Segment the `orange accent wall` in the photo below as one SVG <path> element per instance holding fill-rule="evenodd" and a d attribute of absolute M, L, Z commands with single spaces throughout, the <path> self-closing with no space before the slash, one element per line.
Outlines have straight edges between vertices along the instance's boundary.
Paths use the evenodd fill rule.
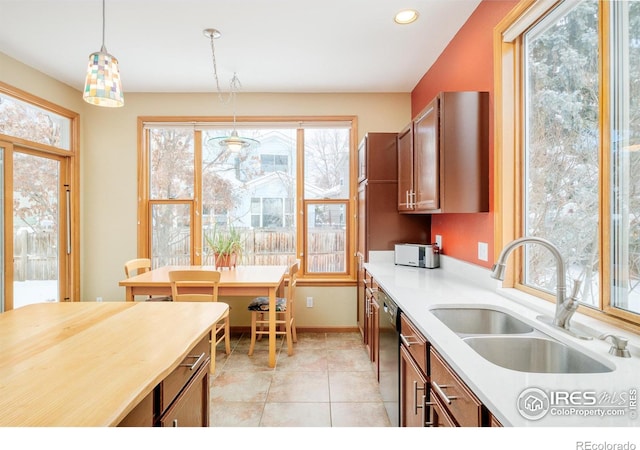
<path fill-rule="evenodd" d="M 449 44 L 434 64 L 425 74 L 411 93 L 412 117 L 415 117 L 440 91 L 489 91 L 490 97 L 489 165 L 493 168 L 494 122 L 493 93 L 494 89 L 493 62 L 493 28 L 518 4 L 517 0 L 503 1 L 483 0 Z M 431 241 L 435 242 L 435 234 L 442 235 L 442 253 L 466 261 L 482 266 L 489 267 L 493 264 L 494 256 L 493 252 L 494 234 L 493 170 L 489 169 L 490 213 L 468 214 L 433 214 L 431 222 Z M 488 242 L 489 252 L 488 262 L 477 259 L 478 242 Z"/>

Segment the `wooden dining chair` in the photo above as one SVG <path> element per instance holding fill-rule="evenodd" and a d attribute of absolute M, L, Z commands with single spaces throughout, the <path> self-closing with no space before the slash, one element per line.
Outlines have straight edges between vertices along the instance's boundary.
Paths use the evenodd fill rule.
<path fill-rule="evenodd" d="M 297 342 L 297 335 L 295 323 L 295 292 L 299 267 L 299 261 L 290 266 L 285 280 L 287 284 L 285 297 L 276 297 L 276 325 L 284 325 L 284 330 L 276 330 L 276 334 L 285 335 L 287 343 L 287 352 L 290 357 L 293 353 L 293 343 Z M 249 304 L 248 309 L 251 313 L 251 340 L 249 350 L 249 357 L 253 354 L 256 340 L 260 340 L 264 334 L 269 334 L 268 327 L 269 297 L 257 297 Z"/>
<path fill-rule="evenodd" d="M 221 273 L 215 270 L 175 270 L 169 272 L 169 278 L 171 285 L 173 301 L 214 302 L 218 302 L 218 290 Z M 216 323 L 212 334 L 211 347 L 211 372 L 215 371 L 216 346 L 224 340 L 225 348 L 225 352 L 228 356 L 231 352 L 230 343 L 230 333 L 229 310 L 227 310 L 223 317 Z M 202 292 L 189 292 L 188 287 L 203 287 Z"/>
<path fill-rule="evenodd" d="M 136 275 L 147 272 L 151 269 L 151 260 L 147 258 L 135 258 L 124 263 L 124 268 L 126 279 Z M 153 296 L 149 295 L 146 299 L 146 301 L 172 301 L 172 296 Z"/>

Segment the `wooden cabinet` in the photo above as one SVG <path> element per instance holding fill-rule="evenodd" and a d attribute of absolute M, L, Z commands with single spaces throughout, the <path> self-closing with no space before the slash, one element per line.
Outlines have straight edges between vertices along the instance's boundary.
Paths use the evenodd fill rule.
<path fill-rule="evenodd" d="M 431 400 L 432 400 L 430 404 L 431 408 L 431 426 L 436 427 L 457 427 L 457 425 L 447 411 L 446 408 L 436 395 L 431 394 Z"/>
<path fill-rule="evenodd" d="M 365 293 L 366 323 L 365 343 L 376 374 L 376 378 L 379 379 L 379 304 L 377 298 L 378 286 L 373 278 L 369 278 Z"/>
<path fill-rule="evenodd" d="M 363 338 L 363 343 L 368 347 L 370 333 L 369 324 L 369 295 L 368 291 L 370 290 L 371 282 L 371 276 L 363 267 L 361 274 L 362 279 L 359 283 L 358 296 L 358 322 Z"/>
<path fill-rule="evenodd" d="M 152 391 L 116 426 L 121 427 L 150 427 L 154 426 L 154 400 L 155 392 Z"/>
<path fill-rule="evenodd" d="M 157 424 L 162 427 L 208 427 L 209 423 L 209 414 L 208 410 L 209 396 L 208 359 L 207 362 L 199 367 L 180 392 L 173 400 L 168 408 L 161 416 Z"/>
<path fill-rule="evenodd" d="M 398 136 L 398 182 L 397 205 L 398 211 L 406 213 L 456 213 L 489 212 L 489 187 L 488 136 L 489 98 L 487 92 L 443 92 L 433 99 Z"/>
<path fill-rule="evenodd" d="M 397 138 L 398 164 L 398 180 L 397 203 L 398 212 L 411 212 L 414 210 L 413 206 L 414 184 L 414 169 L 413 130 L 413 122 L 412 122 L 400 132 Z"/>
<path fill-rule="evenodd" d="M 428 418 L 427 402 L 428 394 L 428 386 L 425 369 L 418 367 L 405 346 L 401 344 L 400 352 L 400 427 L 423 427 L 427 426 Z"/>
<path fill-rule="evenodd" d="M 431 398 L 439 402 L 440 414 L 449 416 L 446 418 L 442 417 L 442 420 L 454 423 L 460 426 L 467 427 L 479 427 L 484 425 L 488 422 L 486 411 L 479 400 L 468 388 L 442 358 L 435 349 L 430 348 L 430 376 Z"/>
<path fill-rule="evenodd" d="M 363 342 L 365 339 L 365 276 L 366 270 L 364 266 L 364 255 L 358 252 L 356 255 L 357 273 L 357 306 L 357 321 L 358 327 L 363 337 Z"/>
<path fill-rule="evenodd" d="M 430 425 L 429 407 L 427 341 L 424 337 L 407 318 L 401 313 L 400 327 L 400 427 L 425 427 Z"/>
<path fill-rule="evenodd" d="M 211 352 L 210 336 L 208 335 L 192 348 L 178 366 L 117 425 L 123 427 L 158 426 L 208 427 L 209 423 L 209 372 Z"/>
<path fill-rule="evenodd" d="M 439 123 L 439 98 L 435 98 L 414 121 L 413 125 L 414 163 L 414 183 L 413 208 L 417 211 L 430 211 L 439 209 L 440 199 L 440 180 L 439 167 L 440 157 L 439 146 L 440 136 L 438 127 Z"/>
<path fill-rule="evenodd" d="M 359 183 L 357 195 L 357 218 L 358 242 L 357 253 L 362 257 L 364 262 L 368 262 L 369 251 L 384 251 L 393 250 L 396 243 L 429 243 L 430 235 L 430 218 L 426 216 L 411 216 L 400 214 L 397 209 L 398 175 L 397 133 L 368 133 L 361 142 L 359 148 Z"/>
<path fill-rule="evenodd" d="M 206 336 L 192 349 L 174 371 L 163 380 L 158 387 L 158 410 L 159 418 L 157 423 L 161 426 L 199 426 L 204 427 L 208 426 L 208 397 L 209 392 L 208 373 L 211 354 L 210 336 Z"/>
<path fill-rule="evenodd" d="M 369 341 L 367 322 L 372 320 L 370 304 L 366 300 L 366 283 L 364 263 L 369 261 L 369 251 L 393 251 L 396 243 L 430 243 L 430 217 L 399 214 L 396 205 L 398 187 L 397 178 L 398 173 L 397 168 L 398 159 L 396 133 L 368 133 L 360 143 L 358 151 L 358 161 L 359 183 L 357 195 L 357 249 L 356 256 L 358 269 L 357 316 L 359 328 L 367 345 Z"/>
<path fill-rule="evenodd" d="M 397 174 L 397 160 L 396 141 L 397 133 L 391 133 L 374 132 L 367 133 L 361 141 L 358 148 L 358 183 L 365 180 L 376 181 L 387 181 L 396 182 Z"/>
<path fill-rule="evenodd" d="M 450 427 L 454 426 L 475 427 L 494 425 L 489 413 L 485 407 L 404 314 L 401 316 L 400 403 L 400 426 L 405 427 Z"/>

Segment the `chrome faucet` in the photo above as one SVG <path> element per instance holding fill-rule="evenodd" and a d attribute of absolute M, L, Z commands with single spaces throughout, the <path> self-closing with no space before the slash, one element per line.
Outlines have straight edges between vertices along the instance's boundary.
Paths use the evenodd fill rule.
<path fill-rule="evenodd" d="M 537 237 L 522 237 L 511 242 L 504 247 L 501 252 L 496 263 L 492 267 L 491 277 L 500 280 L 504 280 L 507 259 L 509 255 L 515 248 L 530 243 L 534 243 L 539 244 L 547 248 L 552 253 L 556 260 L 557 277 L 555 314 L 553 318 L 549 318 L 545 316 L 539 316 L 538 319 L 550 324 L 576 337 L 584 339 L 591 339 L 591 337 L 585 336 L 575 332 L 570 329 L 570 321 L 578 306 L 578 302 L 577 298 L 580 286 L 580 280 L 574 280 L 574 283 L 571 295 L 567 298 L 566 291 L 566 282 L 565 265 L 562 257 L 557 247 L 552 243 L 545 239 Z"/>

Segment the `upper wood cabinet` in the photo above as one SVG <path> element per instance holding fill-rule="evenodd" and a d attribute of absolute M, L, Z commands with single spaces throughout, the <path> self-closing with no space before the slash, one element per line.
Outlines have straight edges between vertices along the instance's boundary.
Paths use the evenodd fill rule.
<path fill-rule="evenodd" d="M 413 158 L 414 154 L 413 147 L 413 121 L 407 127 L 398 134 L 397 143 L 398 160 L 397 164 L 398 172 L 398 211 L 403 212 L 408 212 L 413 211 L 414 175 L 414 162 Z"/>
<path fill-rule="evenodd" d="M 430 232 L 430 216 L 412 216 L 398 213 L 396 199 L 398 188 L 397 180 L 398 170 L 397 133 L 385 133 L 371 132 L 364 137 L 359 146 L 359 181 L 357 196 L 357 217 L 358 225 L 357 252 L 364 262 L 368 262 L 369 251 L 384 251 L 393 250 L 395 244 L 408 242 L 419 243 L 428 243 Z"/>
<path fill-rule="evenodd" d="M 365 180 L 374 181 L 387 181 L 396 182 L 397 172 L 397 160 L 396 141 L 397 133 L 379 132 L 367 133 L 361 141 L 358 148 L 358 183 Z"/>
<path fill-rule="evenodd" d="M 470 92 L 443 92 L 433 99 L 398 136 L 398 211 L 408 213 L 465 213 L 489 211 L 489 196 L 488 137 L 489 97 L 487 92 Z"/>

